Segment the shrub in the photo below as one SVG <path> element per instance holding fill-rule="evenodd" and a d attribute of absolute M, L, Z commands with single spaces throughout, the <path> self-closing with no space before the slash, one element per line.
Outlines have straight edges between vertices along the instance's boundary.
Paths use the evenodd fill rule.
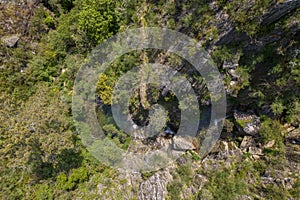
<path fill-rule="evenodd" d="M 96 44 L 98 44 L 116 33 L 119 29 L 119 25 L 120 15 L 118 15 L 116 7 L 116 2 L 112 0 L 84 0 L 82 3 L 82 8 L 79 14 L 79 28 L 87 33 L 88 37 Z"/>

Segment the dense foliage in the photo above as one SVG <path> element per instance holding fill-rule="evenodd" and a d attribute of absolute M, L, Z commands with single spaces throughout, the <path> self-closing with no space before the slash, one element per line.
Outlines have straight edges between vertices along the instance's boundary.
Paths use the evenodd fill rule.
<path fill-rule="evenodd" d="M 0 39 L 0 199 L 137 199 L 137 191 L 127 187 L 121 187 L 127 180 L 119 177 L 119 172 L 98 162 L 83 146 L 73 121 L 71 107 L 72 90 L 77 71 L 92 49 L 116 33 L 130 28 L 152 26 L 165 27 L 180 31 L 198 40 L 210 52 L 222 75 L 227 90 L 229 109 L 224 131 L 225 137 L 237 144 L 241 144 L 241 134 L 237 127 L 244 126 L 246 122 L 235 120 L 232 115 L 234 109 L 245 111 L 250 110 L 256 113 L 260 119 L 260 131 L 255 140 L 263 146 L 274 140 L 274 147 L 264 149 L 265 158 L 257 161 L 250 160 L 246 152 L 242 162 L 222 167 L 223 171 L 216 172 L 199 167 L 199 158 L 196 153 L 188 153 L 192 162 L 198 163 L 198 169 L 189 164 L 180 165 L 172 172 L 173 180 L 166 187 L 169 199 L 182 199 L 181 190 L 193 184 L 193 176 L 197 173 L 209 177 L 208 184 L 189 199 L 236 199 L 246 194 L 256 199 L 255 193 L 270 199 L 280 199 L 299 198 L 300 184 L 299 176 L 292 190 L 278 185 L 262 185 L 259 177 L 267 171 L 281 170 L 287 161 L 286 143 L 283 133 L 283 125 L 287 124 L 297 128 L 300 122 L 300 72 L 299 27 L 300 13 L 298 8 L 270 24 L 261 24 L 261 19 L 271 6 L 282 1 L 217 0 L 213 3 L 205 0 L 173 1 L 127 0 L 60 0 L 26 1 L 18 0 L 17 3 L 0 3 L 0 37 L 17 34 L 20 38 L 17 44 L 11 48 Z M 99 75 L 96 97 L 99 102 L 97 109 L 98 118 L 107 137 L 124 149 L 128 148 L 131 138 L 119 129 L 112 118 L 110 109 L 113 87 L 120 76 L 134 67 L 153 62 L 157 62 L 170 66 L 185 75 L 192 82 L 200 103 L 204 106 L 209 102 L 209 95 L 203 79 L 187 62 L 175 55 L 159 50 L 141 50 L 126 54 L 115 60 L 105 72 Z M 137 124 L 142 125 L 148 124 L 149 104 L 158 103 L 164 106 L 168 114 L 168 126 L 177 131 L 180 121 L 177 98 L 170 91 L 164 96 L 160 95 L 163 89 L 143 84 L 131 99 L 130 112 Z M 235 34 L 248 42 L 232 41 L 225 43 L 219 42 L 223 30 L 218 24 L 224 24 L 224 20 L 230 20 L 229 25 L 235 27 Z M 270 40 L 262 45 L 256 45 L 255 41 L 275 35 L 277 30 L 280 34 L 281 40 Z M 233 78 L 231 69 L 224 67 L 227 63 L 234 63 L 238 65 Z M 144 172 L 143 176 L 146 180 L 153 174 Z M 224 11 L 223 15 L 215 16 L 220 10 Z"/>

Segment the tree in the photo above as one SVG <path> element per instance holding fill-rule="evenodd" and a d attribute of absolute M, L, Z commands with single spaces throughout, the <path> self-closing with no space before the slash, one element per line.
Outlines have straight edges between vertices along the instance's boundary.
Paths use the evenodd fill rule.
<path fill-rule="evenodd" d="M 94 44 L 98 44 L 115 34 L 119 28 L 120 16 L 117 10 L 117 2 L 112 0 L 83 0 L 81 6 L 82 8 L 78 18 L 79 22 L 79 28 L 87 33 L 87 34 L 90 39 Z"/>
<path fill-rule="evenodd" d="M 11 166 L 12 169 L 23 169 L 25 165 L 25 171 L 34 175 L 33 179 L 41 179 L 52 176 L 60 171 L 66 171 L 80 164 L 79 148 L 76 144 L 76 138 L 73 133 L 73 126 L 68 115 L 70 107 L 60 99 L 59 91 L 49 88 L 46 84 L 38 85 L 37 92 L 24 103 L 19 104 L 19 106 L 13 106 L 4 107 L 4 111 L 1 116 L 1 121 L 5 121 L 1 127 L 2 138 L 0 143 L 4 144 L 0 150 L 1 160 L 4 161 L 6 166 Z M 10 102 L 2 101 L 2 106 L 12 105 Z M 3 164 L 0 170 L 3 171 Z"/>

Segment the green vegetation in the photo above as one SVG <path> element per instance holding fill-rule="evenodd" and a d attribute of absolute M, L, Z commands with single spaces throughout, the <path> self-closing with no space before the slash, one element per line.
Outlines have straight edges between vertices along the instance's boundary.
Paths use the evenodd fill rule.
<path fill-rule="evenodd" d="M 252 121 L 251 119 L 244 119 L 246 120 L 242 119 L 238 119 L 237 118 L 236 123 L 242 127 L 243 129 L 245 127 L 246 123 L 248 123 Z"/>
<path fill-rule="evenodd" d="M 181 197 L 181 192 L 184 187 L 191 185 L 193 176 L 193 172 L 191 167 L 189 164 L 185 164 L 185 165 L 178 166 L 178 167 L 174 173 L 173 176 L 173 182 L 167 185 L 168 195 L 170 198 L 171 199 L 180 199 Z"/>
<path fill-rule="evenodd" d="M 78 21 L 79 29 L 83 30 L 87 35 L 92 42 L 98 44 L 100 43 L 117 32 L 119 28 L 120 15 L 117 11 L 116 6 L 116 1 L 110 0 L 100 0 L 96 1 L 92 0 L 85 0 L 80 3 L 81 10 L 78 16 Z"/>
<path fill-rule="evenodd" d="M 225 200 L 234 199 L 238 198 L 238 195 L 246 195 L 247 193 L 247 185 L 245 181 L 243 179 L 245 178 L 241 172 L 235 173 L 229 169 L 225 168 L 224 171 L 220 172 L 209 172 L 211 173 L 209 177 L 210 178 L 209 182 L 210 183 L 206 185 L 206 190 L 210 192 L 211 196 L 212 195 L 213 199 L 218 199 Z M 206 195 L 205 192 L 201 193 L 205 190 L 201 190 L 199 196 L 204 199 Z"/>
<path fill-rule="evenodd" d="M 262 149 L 263 155 L 253 155 L 246 148 L 241 156 L 241 161 L 234 161 L 228 165 L 222 163 L 217 170 L 201 166 L 201 157 L 194 151 L 189 151 L 186 155 L 188 162 L 173 165 L 170 171 L 174 179 L 166 184 L 169 199 L 182 199 L 189 188 L 197 188 L 187 199 L 240 199 L 242 194 L 257 199 L 298 199 L 300 192 L 300 180 L 290 172 L 292 180 L 289 187 L 280 183 L 267 185 L 262 179 L 268 176 L 277 177 L 278 171 L 293 170 L 293 165 L 297 166 L 299 142 L 298 138 L 288 139 L 287 126 L 290 130 L 299 129 L 300 119 L 300 92 L 299 7 L 269 24 L 262 24 L 263 17 L 274 4 L 285 1 L 258 0 L 217 0 L 213 3 L 203 0 L 175 1 L 121 0 L 53 0 L 33 1 L 17 0 L 0 3 L 0 174 L 0 199 L 138 199 L 139 186 L 131 185 L 133 181 L 120 175 L 119 171 L 101 163 L 89 153 L 79 136 L 79 131 L 88 132 L 88 127 L 84 130 L 76 130 L 71 109 L 74 82 L 77 72 L 93 48 L 115 34 L 128 29 L 150 26 L 174 29 L 198 40 L 201 45 L 210 51 L 213 59 L 222 75 L 228 98 L 228 115 L 224 127 L 226 139 L 239 146 L 245 136 L 236 129 L 244 128 L 248 120 L 232 120 L 233 109 L 244 112 L 250 111 L 260 117 L 260 130 L 253 138 L 255 147 Z M 113 119 L 111 111 L 112 101 L 111 97 L 117 80 L 124 74 L 135 67 L 142 69 L 149 63 L 160 63 L 178 71 L 190 81 L 201 105 L 201 113 L 210 101 L 205 81 L 188 62 L 176 55 L 163 50 L 145 49 L 131 52 L 117 58 L 99 77 L 95 93 L 97 100 L 96 113 L 107 140 L 101 143 L 105 148 L 100 151 L 93 145 L 89 150 L 117 161 L 122 158 L 118 150 L 109 148 L 107 143 L 112 142 L 124 150 L 128 149 L 132 138 L 120 129 Z M 180 124 L 180 108 L 187 109 L 198 105 L 180 104 L 174 93 L 158 87 L 154 84 L 145 84 L 141 81 L 141 87 L 135 90 L 130 100 L 129 112 L 136 124 L 143 126 L 149 124 L 149 105 L 158 104 L 163 105 L 167 115 L 166 120 L 169 127 L 176 132 Z M 200 191 L 194 179 L 197 173 L 207 177 L 207 182 Z M 155 172 L 142 171 L 140 181 L 147 181 Z M 19 37 L 17 43 L 10 46 L 5 40 L 13 36 Z M 226 33 L 233 28 L 238 31 L 234 39 Z M 162 117 L 156 117 L 156 123 L 162 121 Z M 89 142 L 94 139 L 90 137 L 83 141 Z M 233 145 L 229 149 L 239 149 Z"/>

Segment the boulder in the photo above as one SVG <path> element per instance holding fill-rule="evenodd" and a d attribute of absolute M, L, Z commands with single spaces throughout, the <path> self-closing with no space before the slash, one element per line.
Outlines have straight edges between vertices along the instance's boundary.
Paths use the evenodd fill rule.
<path fill-rule="evenodd" d="M 229 151 L 229 147 L 227 142 L 225 141 L 221 141 L 219 147 L 220 147 L 220 151 L 227 151 L 225 152 Z"/>
<path fill-rule="evenodd" d="M 212 153 L 227 152 L 229 151 L 229 146 L 227 142 L 225 141 L 218 141 L 214 146 L 210 152 Z"/>
<path fill-rule="evenodd" d="M 237 200 L 252 200 L 253 198 L 247 195 L 239 195 L 234 199 Z"/>
<path fill-rule="evenodd" d="M 194 177 L 194 183 L 198 186 L 200 187 L 197 189 L 201 190 L 204 186 L 208 180 L 206 177 L 200 174 L 196 174 Z"/>
<path fill-rule="evenodd" d="M 234 117 L 236 121 L 237 127 L 239 130 L 240 131 L 245 133 L 248 135 L 252 135 L 252 136 L 258 133 L 260 129 L 260 121 L 259 117 L 253 114 L 247 113 L 238 112 L 234 112 Z"/>
<path fill-rule="evenodd" d="M 245 127 L 243 129 L 244 132 L 249 135 L 254 135 L 258 133 L 260 128 L 259 125 L 259 121 L 255 120 L 254 121 L 246 123 L 245 122 Z"/>
<path fill-rule="evenodd" d="M 238 82 L 236 81 L 230 81 L 230 86 L 234 86 L 237 85 Z"/>
<path fill-rule="evenodd" d="M 249 148 L 248 152 L 253 155 L 263 156 L 261 155 L 263 155 L 262 150 L 262 149 L 255 147 L 249 147 Z"/>
<path fill-rule="evenodd" d="M 236 143 L 232 141 L 228 143 L 229 150 L 237 150 L 238 148 L 236 144 L 234 144 Z"/>
<path fill-rule="evenodd" d="M 185 136 L 187 137 L 179 136 L 174 136 L 172 140 L 172 145 L 174 150 L 175 150 L 181 151 L 192 150 L 196 149 L 195 145 L 193 143 L 193 138 L 191 137 Z"/>
<path fill-rule="evenodd" d="M 294 129 L 286 134 L 285 138 L 286 140 L 287 141 L 292 144 L 295 145 L 300 145 L 300 128 L 296 128 L 298 129 Z"/>
<path fill-rule="evenodd" d="M 10 36 L 6 36 L 1 38 L 1 40 L 7 47 L 11 48 L 16 47 L 17 43 L 18 42 L 20 38 L 19 35 L 12 35 Z"/>
<path fill-rule="evenodd" d="M 267 148 L 272 148 L 274 146 L 275 142 L 275 140 L 271 140 L 267 142 L 263 147 L 269 149 Z"/>
<path fill-rule="evenodd" d="M 239 66 L 238 61 L 239 58 L 238 57 L 237 61 L 224 61 L 222 65 L 222 68 L 225 69 L 230 69 L 228 70 L 232 69 L 235 69 Z"/>
<path fill-rule="evenodd" d="M 245 136 L 242 141 L 240 145 L 240 148 L 243 149 L 250 147 L 255 145 L 254 139 L 250 136 Z"/>
<path fill-rule="evenodd" d="M 237 79 L 241 77 L 237 74 L 236 70 L 232 69 L 229 69 L 228 72 L 232 77 Z"/>

